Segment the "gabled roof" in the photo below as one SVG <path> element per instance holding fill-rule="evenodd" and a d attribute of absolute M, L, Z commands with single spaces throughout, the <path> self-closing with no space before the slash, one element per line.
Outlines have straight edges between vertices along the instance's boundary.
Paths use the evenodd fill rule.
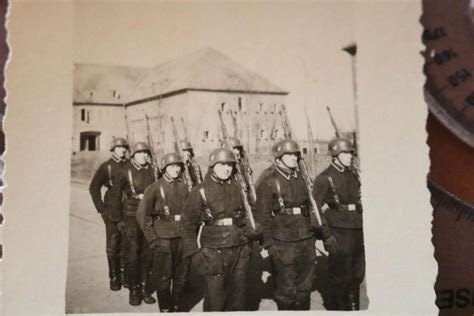
<path fill-rule="evenodd" d="M 150 69 L 139 67 L 118 66 L 87 64 L 74 63 L 73 81 L 74 90 L 73 95 L 73 104 L 82 104 L 121 105 L 128 102 L 129 98 L 140 82 L 145 76 Z"/>
<path fill-rule="evenodd" d="M 183 92 L 188 90 L 209 91 L 238 92 L 272 94 L 279 94 L 286 95 L 288 93 L 261 76 L 251 71 L 214 49 L 210 48 L 205 48 L 194 53 L 152 68 L 146 77 L 138 86 L 130 98 L 131 104 L 141 103 L 147 100 Z"/>

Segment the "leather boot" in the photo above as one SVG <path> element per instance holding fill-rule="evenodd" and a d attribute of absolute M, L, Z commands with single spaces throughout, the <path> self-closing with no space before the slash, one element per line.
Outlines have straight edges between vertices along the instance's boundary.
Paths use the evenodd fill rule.
<path fill-rule="evenodd" d="M 351 291 L 348 297 L 349 302 L 350 306 L 350 310 L 355 311 L 360 310 L 360 294 L 358 289 L 355 289 Z"/>
<path fill-rule="evenodd" d="M 295 307 L 293 303 L 287 303 L 279 301 L 276 301 L 278 309 L 279 310 L 295 310 Z"/>
<path fill-rule="evenodd" d="M 310 308 L 310 297 L 306 297 L 303 299 L 297 300 L 295 304 L 295 310 L 299 310 L 303 311 L 311 309 Z"/>
<path fill-rule="evenodd" d="M 129 286 L 128 278 L 126 273 L 125 268 L 124 266 L 121 266 L 119 272 L 119 277 L 120 283 L 121 283 L 123 287 L 128 288 Z"/>
<path fill-rule="evenodd" d="M 129 303 L 129 304 L 133 306 L 137 306 L 141 305 L 141 297 L 139 291 L 138 286 L 132 285 L 130 286 Z"/>
<path fill-rule="evenodd" d="M 156 303 L 156 301 L 151 295 L 147 289 L 147 283 L 143 282 L 142 282 L 140 286 L 140 293 L 141 297 L 146 304 L 152 304 Z"/>
<path fill-rule="evenodd" d="M 114 259 L 108 257 L 109 276 L 110 284 L 110 289 L 113 291 L 119 291 L 121 288 L 121 283 L 120 283 L 118 270 Z"/>
<path fill-rule="evenodd" d="M 178 312 L 179 310 L 180 302 L 182 295 L 182 291 L 173 291 L 172 296 L 171 294 L 172 300 L 172 305 L 170 309 L 170 312 Z"/>

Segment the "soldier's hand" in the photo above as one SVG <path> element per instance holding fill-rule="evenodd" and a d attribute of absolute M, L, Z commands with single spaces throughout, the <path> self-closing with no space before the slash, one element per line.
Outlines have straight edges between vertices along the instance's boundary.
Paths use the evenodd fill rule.
<path fill-rule="evenodd" d="M 198 273 L 198 274 L 203 275 L 206 273 L 207 269 L 207 265 L 204 259 L 204 254 L 203 256 L 202 250 L 200 250 L 192 256 L 191 263 L 194 267 Z"/>
<path fill-rule="evenodd" d="M 121 220 L 123 221 L 120 221 L 116 224 L 118 229 L 121 233 L 125 233 L 126 229 L 126 226 L 125 221 Z"/>
<path fill-rule="evenodd" d="M 330 254 L 335 254 L 337 251 L 337 242 L 336 238 L 332 235 L 331 236 L 324 240 L 324 242 L 323 242 L 325 250 Z"/>
<path fill-rule="evenodd" d="M 267 247 L 268 255 L 269 253 L 270 257 L 275 258 L 277 255 L 277 250 L 278 252 L 277 246 L 273 245 L 268 248 Z"/>
<path fill-rule="evenodd" d="M 262 235 L 263 231 L 263 230 L 262 226 L 258 223 L 255 223 L 255 229 L 253 229 L 250 225 L 246 225 L 244 233 L 246 237 L 250 239 L 251 240 L 259 240 Z"/>
<path fill-rule="evenodd" d="M 154 241 L 149 244 L 149 248 L 154 251 L 157 250 L 158 250 L 159 246 L 159 244 L 157 240 Z"/>

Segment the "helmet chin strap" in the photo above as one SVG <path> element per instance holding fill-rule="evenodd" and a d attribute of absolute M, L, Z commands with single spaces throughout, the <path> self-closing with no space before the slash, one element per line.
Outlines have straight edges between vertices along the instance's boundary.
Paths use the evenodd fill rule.
<path fill-rule="evenodd" d="M 289 171 L 294 171 L 296 168 L 289 167 L 284 161 L 283 159 L 279 158 L 277 159 L 282 163 L 278 163 L 277 161 L 277 166 L 282 167 L 288 170 Z"/>

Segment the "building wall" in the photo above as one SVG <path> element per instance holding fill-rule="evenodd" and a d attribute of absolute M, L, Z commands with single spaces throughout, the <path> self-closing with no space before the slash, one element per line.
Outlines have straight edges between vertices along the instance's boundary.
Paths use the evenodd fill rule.
<path fill-rule="evenodd" d="M 123 107 L 119 106 L 89 105 L 79 106 L 74 105 L 73 108 L 73 125 L 72 148 L 74 152 L 80 151 L 80 138 L 81 132 L 99 132 L 99 151 L 109 151 L 111 142 L 114 137 L 126 137 L 126 127 Z"/>
<path fill-rule="evenodd" d="M 130 135 L 132 142 L 141 141 L 147 141 L 147 131 L 145 119 L 145 113 L 149 118 L 149 124 L 156 153 L 159 157 L 164 153 L 174 150 L 174 137 L 172 132 L 170 116 L 174 117 L 180 139 L 185 138 L 180 118 L 183 117 L 187 127 L 188 135 L 197 155 L 206 157 L 212 149 L 219 147 L 222 137 L 217 110 L 222 109 L 228 132 L 232 137 L 234 133 L 233 123 L 228 111 L 232 110 L 237 118 L 242 140 L 249 153 L 268 153 L 274 141 L 270 132 L 275 124 L 274 135 L 277 139 L 283 138 L 280 116 L 278 114 L 279 105 L 284 103 L 285 96 L 275 95 L 254 95 L 214 92 L 202 92 L 192 91 L 160 100 L 127 107 L 127 117 L 130 130 Z"/>

